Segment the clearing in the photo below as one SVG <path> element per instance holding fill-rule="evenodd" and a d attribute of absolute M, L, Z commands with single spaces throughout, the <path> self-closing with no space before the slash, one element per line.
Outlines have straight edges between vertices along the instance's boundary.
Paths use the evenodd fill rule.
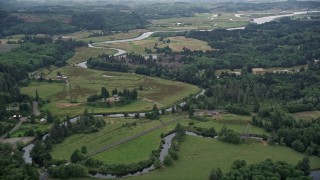
<path fill-rule="evenodd" d="M 292 114 L 295 119 L 300 120 L 300 119 L 303 120 L 310 120 L 315 119 L 320 117 L 320 111 L 304 111 L 306 112 L 302 112 L 294 113 Z"/>

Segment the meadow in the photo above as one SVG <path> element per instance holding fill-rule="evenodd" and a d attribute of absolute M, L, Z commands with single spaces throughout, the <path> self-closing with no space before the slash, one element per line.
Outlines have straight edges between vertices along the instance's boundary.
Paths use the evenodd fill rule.
<path fill-rule="evenodd" d="M 204 122 L 194 121 L 194 126 L 196 127 L 209 128 L 213 127 L 218 133 L 221 130 L 224 125 L 229 129 L 231 129 L 239 133 L 243 134 L 247 128 L 250 134 L 257 134 L 261 135 L 266 134 L 264 135 L 270 134 L 267 132 L 262 128 L 257 127 L 250 124 L 253 117 L 249 116 L 232 114 L 220 114 L 214 117 L 207 117 L 208 121 Z"/>
<path fill-rule="evenodd" d="M 81 48 L 77 48 L 73 57 L 68 60 L 68 63 L 71 64 L 75 64 L 80 63 L 85 61 L 91 57 L 96 57 L 100 54 L 107 54 L 111 55 L 116 53 L 117 52 L 116 50 L 108 49 L 98 48 L 80 47 Z"/>
<path fill-rule="evenodd" d="M 62 159 L 69 160 L 71 155 L 75 149 L 79 149 L 83 146 L 86 146 L 88 150 L 88 155 L 104 147 L 122 139 L 129 137 L 146 130 L 151 129 L 164 123 L 169 122 L 175 119 L 182 120 L 185 118 L 177 113 L 173 115 L 169 115 L 161 116 L 161 120 L 152 121 L 145 119 L 119 118 L 105 118 L 107 125 L 98 132 L 89 134 L 76 134 L 66 138 L 62 143 L 54 145 L 51 154 L 54 159 Z M 172 123 L 167 126 L 153 132 L 147 134 L 134 140 L 128 142 L 122 145 L 117 146 L 112 149 L 103 152 L 93 157 L 100 160 L 109 162 L 110 158 L 112 163 L 118 161 L 130 162 L 136 162 L 136 160 L 141 159 L 143 160 L 148 158 L 152 151 L 158 148 L 160 144 L 160 137 L 161 133 L 165 133 L 170 131 L 175 127 L 176 123 Z M 120 156 L 114 156 L 114 154 L 118 154 Z M 135 143 L 139 143 L 138 147 Z M 137 125 L 133 125 L 134 122 Z M 125 149 L 129 147 L 131 149 Z"/>
<path fill-rule="evenodd" d="M 38 82 L 32 82 L 29 86 L 21 88 L 21 92 L 34 97 L 37 89 L 40 97 L 45 100 L 48 99 L 52 101 L 41 109 L 45 110 L 50 109 L 54 114 L 64 116 L 68 115 L 72 116 L 81 114 L 85 108 L 92 110 L 96 113 L 105 112 L 129 112 L 146 111 L 152 109 L 154 102 L 160 107 L 169 106 L 181 100 L 191 94 L 197 93 L 200 89 L 198 87 L 184 83 L 166 80 L 158 78 L 132 74 L 85 69 L 73 66 L 69 66 L 53 70 L 48 76 L 54 79 L 59 71 L 63 76 L 68 76 L 68 83 L 60 82 L 61 83 Z M 123 90 L 124 87 L 130 89 L 137 88 L 137 90 L 141 84 L 144 90 L 140 91 L 138 100 L 130 104 L 108 108 L 103 108 L 88 106 L 85 104 L 88 96 L 100 92 L 101 87 L 105 87 L 110 91 L 113 89 Z"/>
<path fill-rule="evenodd" d="M 245 160 L 249 164 L 257 163 L 265 160 L 269 158 L 275 161 L 287 161 L 289 164 L 296 165 L 298 161 L 302 159 L 305 155 L 297 152 L 289 148 L 281 146 L 271 146 L 263 143 L 257 142 L 249 144 L 245 144 L 237 145 L 225 143 L 214 139 L 189 136 L 187 136 L 185 141 L 181 144 L 179 153 L 179 160 L 175 161 L 173 165 L 141 176 L 122 178 L 125 179 L 177 179 L 191 180 L 198 179 L 208 179 L 210 172 L 213 167 L 220 167 L 224 173 L 228 172 L 231 168 L 232 164 L 235 160 Z M 311 163 L 311 169 L 320 168 L 320 157 L 309 156 Z"/>
<path fill-rule="evenodd" d="M 156 49 L 154 47 L 156 43 L 158 48 L 163 48 L 167 46 L 168 46 L 175 52 L 180 52 L 182 51 L 184 47 L 194 51 L 195 50 L 201 50 L 205 51 L 208 50 L 212 50 L 212 49 L 208 44 L 208 43 L 203 41 L 190 38 L 186 38 L 182 36 L 178 36 L 176 37 L 169 37 L 164 39 L 164 41 L 160 41 L 158 37 L 150 37 L 146 39 L 140 41 L 136 41 L 125 43 L 100 44 L 97 44 L 97 46 L 102 47 L 117 48 L 122 49 L 130 53 L 141 54 L 146 54 L 145 49 L 146 48 L 151 49 L 152 53 L 156 53 Z M 170 43 L 163 42 L 168 40 L 169 38 L 170 42 Z"/>
<path fill-rule="evenodd" d="M 173 114 L 171 115 L 161 116 L 161 121 L 165 121 L 171 119 L 178 119 L 178 121 L 167 126 L 157 130 L 133 140 L 125 143 L 93 156 L 93 158 L 99 160 L 103 162 L 112 164 L 113 163 L 122 163 L 126 164 L 133 163 L 149 159 L 150 153 L 151 155 L 152 150 L 157 150 L 161 142 L 161 134 L 165 134 L 173 130 L 178 122 L 181 124 L 186 125 L 190 120 L 184 117 L 179 114 Z"/>

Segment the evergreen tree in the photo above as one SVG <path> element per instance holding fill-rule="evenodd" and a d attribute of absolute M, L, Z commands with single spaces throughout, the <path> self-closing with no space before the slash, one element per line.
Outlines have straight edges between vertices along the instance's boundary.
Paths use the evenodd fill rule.
<path fill-rule="evenodd" d="M 36 92 L 35 101 L 39 102 L 40 96 L 39 98 L 38 90 L 36 90 Z"/>

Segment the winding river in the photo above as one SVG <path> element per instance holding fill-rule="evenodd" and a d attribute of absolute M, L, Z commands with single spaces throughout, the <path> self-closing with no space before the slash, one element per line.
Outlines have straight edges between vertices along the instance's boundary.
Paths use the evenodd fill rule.
<path fill-rule="evenodd" d="M 99 47 L 94 45 L 105 44 L 120 43 L 125 42 L 129 42 L 143 40 L 151 36 L 154 32 L 147 32 L 135 38 L 126 39 L 122 40 L 117 40 L 101 42 L 90 44 L 89 43 L 88 47 L 93 48 L 105 48 L 103 47 Z M 320 12 L 318 11 L 306 11 L 302 12 L 295 12 L 291 14 L 280 15 L 263 17 L 254 19 L 253 22 L 257 24 L 262 24 L 276 19 L 282 17 L 288 17 L 296 15 L 301 15 L 306 14 L 310 12 Z M 162 147 L 159 159 L 163 162 L 164 157 L 168 154 L 168 151 L 171 146 L 171 141 L 175 134 L 175 133 L 169 135 L 164 138 L 165 142 Z M 34 146 L 34 144 L 30 144 L 23 148 L 24 152 L 23 157 L 26 163 L 32 164 L 32 159 L 30 153 Z M 153 165 L 144 169 L 140 172 L 133 174 L 129 174 L 125 176 L 133 176 L 142 174 L 147 173 L 155 169 Z M 122 56 L 126 54 L 125 50 L 113 48 L 108 48 L 118 51 L 114 56 Z M 98 173 L 93 177 L 102 178 L 116 178 L 116 176 L 110 175 L 103 175 Z M 320 171 L 314 171 L 311 173 L 311 177 L 317 178 L 320 177 Z M 124 117 L 124 114 L 111 114 L 106 117 Z M 76 65 L 83 68 L 87 68 L 87 61 L 78 64 Z M 226 30 L 234 30 L 245 29 L 245 27 L 238 27 L 236 28 L 230 28 Z M 80 117 L 76 117 L 69 120 L 72 122 L 76 122 Z M 197 134 L 191 132 L 187 132 L 187 135 L 198 136 Z M 139 113 L 140 117 L 145 117 L 145 112 Z M 130 117 L 134 117 L 136 113 L 131 113 L 127 115 Z M 197 97 L 204 94 L 204 90 L 196 96 Z M 167 112 L 171 112 L 172 108 L 171 107 L 166 109 Z M 186 103 L 182 102 L 178 104 L 182 106 Z M 50 135 L 48 134 L 43 137 L 43 140 Z M 235 14 L 236 17 L 241 16 L 240 14 Z M 96 116 L 102 116 L 101 114 Z"/>

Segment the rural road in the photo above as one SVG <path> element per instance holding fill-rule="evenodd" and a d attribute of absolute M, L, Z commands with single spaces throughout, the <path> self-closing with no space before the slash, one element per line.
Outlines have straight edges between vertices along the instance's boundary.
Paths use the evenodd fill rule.
<path fill-rule="evenodd" d="M 21 127 L 19 126 L 23 125 L 21 124 L 27 120 L 27 118 L 26 117 L 22 117 L 16 125 L 7 133 L 6 133 L 0 137 L 1 138 L 5 138 L 9 132 L 9 134 L 10 134 L 14 132 L 19 128 Z"/>
<path fill-rule="evenodd" d="M 160 129 L 180 120 L 181 115 L 180 117 L 178 117 L 169 122 L 165 123 L 162 124 L 155 127 L 141 132 L 132 136 L 128 137 L 125 138 L 110 144 L 102 148 L 101 149 L 94 152 L 88 154 L 89 157 L 93 156 L 107 150 L 119 145 L 120 145 L 127 142 L 138 138 L 142 136 L 152 132 L 156 130 Z"/>

